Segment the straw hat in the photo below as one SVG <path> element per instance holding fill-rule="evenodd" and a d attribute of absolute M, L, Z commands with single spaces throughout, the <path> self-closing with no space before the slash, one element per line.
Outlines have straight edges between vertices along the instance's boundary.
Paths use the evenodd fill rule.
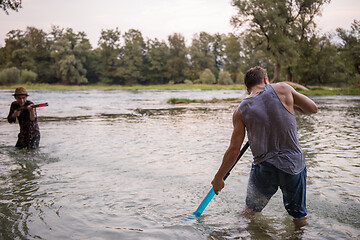
<path fill-rule="evenodd" d="M 19 87 L 15 89 L 15 94 L 14 92 L 13 96 L 21 95 L 24 95 L 29 96 L 26 89 L 23 87 Z"/>

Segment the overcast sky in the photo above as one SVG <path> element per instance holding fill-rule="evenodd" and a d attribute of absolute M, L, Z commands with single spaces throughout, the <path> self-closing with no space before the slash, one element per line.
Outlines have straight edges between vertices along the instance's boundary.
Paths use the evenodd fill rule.
<path fill-rule="evenodd" d="M 22 7 L 18 12 L 12 11 L 7 15 L 1 10 L 0 15 L 0 46 L 4 46 L 6 35 L 10 30 L 20 29 L 24 31 L 28 25 L 49 32 L 52 25 L 57 25 L 63 28 L 72 28 L 75 32 L 82 31 L 86 33 L 93 47 L 97 47 L 97 43 L 102 29 L 114 29 L 118 27 L 122 34 L 131 29 L 136 29 L 140 31 L 144 38 L 167 40 L 168 36 L 174 33 L 181 33 L 189 45 L 194 34 L 203 31 L 212 34 L 233 32 L 234 30 L 230 24 L 230 19 L 236 12 L 235 8 L 231 6 L 231 0 L 125 0 L 105 0 L 101 1 L 95 0 L 23 0 Z M 360 0 L 332 0 L 330 4 L 324 5 L 322 16 L 315 19 L 321 32 L 334 32 L 337 26 L 349 30 L 354 19 L 360 20 Z"/>

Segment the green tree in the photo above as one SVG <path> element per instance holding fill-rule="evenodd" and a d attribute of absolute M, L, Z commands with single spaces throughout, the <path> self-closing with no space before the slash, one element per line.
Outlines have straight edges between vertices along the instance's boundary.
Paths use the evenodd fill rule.
<path fill-rule="evenodd" d="M 47 82 L 51 77 L 51 73 L 50 68 L 51 70 L 50 46 L 50 42 L 48 39 L 48 34 L 42 30 L 34 27 L 27 27 L 25 33 L 25 37 L 27 44 L 26 48 L 27 48 L 29 55 L 31 59 L 25 69 L 29 70 L 37 74 L 36 81 L 41 82 Z"/>
<path fill-rule="evenodd" d="M 236 77 L 239 71 L 241 71 L 242 60 L 240 55 L 242 50 L 240 42 L 238 38 L 233 34 L 229 34 L 229 35 L 225 40 L 224 38 L 225 46 L 224 55 L 226 56 L 224 60 L 224 70 L 225 70 L 230 73 L 232 79 L 236 79 Z"/>
<path fill-rule="evenodd" d="M 140 31 L 133 29 L 131 29 L 123 35 L 124 41 L 125 42 L 120 55 L 121 61 L 120 67 L 117 69 L 117 73 L 123 80 L 120 84 L 128 85 L 137 84 L 137 83 L 141 84 L 145 84 L 144 72 L 145 48 L 145 44 L 144 40 Z"/>
<path fill-rule="evenodd" d="M 0 69 L 4 68 L 6 64 L 5 51 L 5 47 L 1 47 L 0 50 Z"/>
<path fill-rule="evenodd" d="M 296 76 L 294 80 L 304 85 L 314 84 L 319 85 L 338 85 L 343 82 L 344 79 L 346 79 L 346 70 L 344 64 L 341 60 L 337 50 L 336 46 L 332 44 L 330 38 L 326 36 L 320 38 L 315 35 L 310 39 L 302 42 L 301 47 L 299 50 L 299 57 L 293 65 Z"/>
<path fill-rule="evenodd" d="M 176 83 L 183 83 L 186 77 L 186 72 L 188 72 L 188 67 L 187 50 L 185 45 L 185 41 L 184 37 L 180 34 L 176 33 L 173 34 L 168 37 L 169 45 L 169 58 L 166 65 L 168 74 L 170 75 L 167 77 Z"/>
<path fill-rule="evenodd" d="M 225 85 L 230 85 L 234 83 L 229 72 L 225 71 L 220 71 L 219 74 L 218 80 L 218 84 Z"/>
<path fill-rule="evenodd" d="M 84 32 L 74 33 L 72 29 L 69 28 L 65 31 L 60 33 L 55 29 L 54 34 L 56 37 L 54 42 L 51 46 L 51 56 L 54 61 L 54 65 L 53 65 L 56 76 L 62 84 L 84 84 L 88 83 L 86 76 L 87 71 L 84 67 L 89 53 L 91 49 L 91 46 L 88 39 L 85 38 L 86 36 Z"/>
<path fill-rule="evenodd" d="M 353 70 L 357 77 L 358 83 L 359 85 L 360 83 L 360 21 L 355 20 L 352 24 L 350 32 L 340 28 L 337 29 L 337 34 L 341 39 L 342 41 L 340 46 L 340 50 L 343 54 L 345 62 L 349 65 L 352 66 Z"/>
<path fill-rule="evenodd" d="M 218 69 L 216 65 L 215 57 L 213 52 L 214 38 L 209 34 L 205 32 L 201 32 L 200 34 L 196 34 L 192 40 L 192 44 L 189 49 L 190 59 L 190 70 L 188 76 L 191 80 L 198 79 L 201 72 L 207 68 L 211 70 L 217 77 L 218 73 Z"/>
<path fill-rule="evenodd" d="M 205 69 L 200 75 L 200 79 L 195 81 L 196 83 L 207 84 L 214 84 L 216 83 L 216 79 L 215 76 L 210 69 Z"/>
<path fill-rule="evenodd" d="M 22 48 L 14 50 L 11 55 L 11 61 L 12 65 L 22 69 L 33 69 L 33 67 L 35 64 L 34 60 L 31 57 L 31 53 L 29 48 L 27 47 L 23 48 Z"/>
<path fill-rule="evenodd" d="M 120 77 L 117 73 L 117 69 L 120 63 L 119 61 L 120 49 L 121 32 L 117 28 L 115 29 L 101 30 L 101 35 L 99 41 L 98 40 L 99 48 L 95 50 L 97 55 L 100 62 L 100 81 L 104 83 L 120 83 Z"/>
<path fill-rule="evenodd" d="M 15 11 L 19 11 L 17 10 L 22 7 L 22 0 L 0 0 L 0 8 L 4 11 L 5 11 L 6 14 L 9 14 L 8 10 L 10 10 L 10 9 Z"/>
<path fill-rule="evenodd" d="M 320 37 L 319 47 L 316 59 L 317 60 L 314 65 L 314 69 L 316 74 L 313 79 L 314 80 L 323 85 L 334 85 L 341 86 L 346 84 L 347 79 L 346 74 L 347 76 L 346 68 L 338 53 L 336 46 L 334 45 L 328 37 Z"/>
<path fill-rule="evenodd" d="M 20 82 L 21 78 L 21 72 L 18 68 L 14 67 L 10 67 L 12 68 L 7 68 L 1 71 L 0 74 L 0 84 L 2 85 L 6 85 L 17 84 Z"/>
<path fill-rule="evenodd" d="M 28 84 L 35 83 L 37 78 L 37 74 L 29 70 L 22 70 L 21 73 L 21 83 L 26 83 Z"/>
<path fill-rule="evenodd" d="M 235 83 L 238 84 L 244 84 L 244 73 L 241 71 L 239 71 L 237 77 L 236 75 Z"/>
<path fill-rule="evenodd" d="M 92 50 L 87 56 L 85 64 L 84 62 L 84 68 L 87 70 L 86 75 L 87 80 L 88 78 L 88 83 L 91 84 L 99 83 L 100 82 L 101 70 L 101 63 L 98 52 L 97 50 Z"/>
<path fill-rule="evenodd" d="M 288 65 L 298 55 L 297 51 L 297 44 L 308 36 L 316 27 L 314 20 L 314 16 L 321 14 L 321 7 L 326 3 L 330 2 L 330 0 L 281 0 L 277 1 L 265 0 L 233 0 L 232 3 L 239 13 L 232 18 L 232 24 L 237 27 L 247 25 L 247 33 L 252 39 L 253 46 L 265 45 L 267 50 L 273 58 L 275 63 L 275 70 L 273 79 L 274 83 L 280 80 L 280 76 L 282 64 Z"/>
<path fill-rule="evenodd" d="M 21 30 L 10 30 L 6 35 L 5 42 L 5 46 L 3 49 L 3 63 L 4 63 L 3 67 L 10 67 L 14 66 L 20 68 L 21 66 L 21 60 L 20 62 L 16 59 L 12 58 L 17 56 L 13 56 L 13 52 L 17 50 L 25 48 L 26 45 L 24 35 L 26 34 Z"/>
<path fill-rule="evenodd" d="M 41 30 L 37 29 L 33 27 L 27 27 L 26 31 L 17 30 L 13 30 L 8 33 L 5 42 L 5 46 L 2 50 L 3 55 L 1 59 L 3 67 L 10 67 L 14 66 L 20 69 L 24 69 L 29 70 L 36 73 L 39 77 L 38 76 L 39 81 L 44 82 L 49 78 L 50 61 L 49 42 L 47 38 L 47 34 Z"/>
<path fill-rule="evenodd" d="M 169 58 L 169 48 L 164 41 L 160 42 L 160 41 L 156 39 L 154 40 L 148 40 L 147 45 L 146 63 L 147 65 L 146 69 L 145 78 L 147 80 L 146 84 L 163 84 L 169 82 L 168 75 L 169 75 L 167 71 L 166 65 Z"/>
<path fill-rule="evenodd" d="M 244 55 L 243 66 L 240 67 L 242 73 L 244 73 L 249 69 L 252 67 L 257 66 L 261 66 L 266 69 L 269 77 L 270 79 L 274 74 L 274 63 L 272 60 L 271 56 L 269 56 L 269 53 L 260 46 L 256 48 L 251 47 L 251 45 L 246 44 L 246 41 L 243 46 L 244 46 L 243 51 Z M 241 81 L 243 84 L 243 79 Z"/>
<path fill-rule="evenodd" d="M 225 62 L 225 58 L 224 54 L 225 48 L 225 43 L 224 39 L 228 38 L 227 37 L 225 34 L 221 34 L 217 33 L 213 35 L 212 53 L 214 54 L 215 64 L 218 70 L 223 69 Z"/>

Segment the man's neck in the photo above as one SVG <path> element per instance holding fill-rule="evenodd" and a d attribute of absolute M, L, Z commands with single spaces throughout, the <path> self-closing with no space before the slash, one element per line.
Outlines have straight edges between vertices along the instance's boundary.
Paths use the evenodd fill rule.
<path fill-rule="evenodd" d="M 260 92 L 264 90 L 264 87 L 267 85 L 263 83 L 261 84 L 259 84 L 254 86 L 250 89 L 250 93 L 249 95 L 250 97 L 255 96 L 260 93 Z"/>

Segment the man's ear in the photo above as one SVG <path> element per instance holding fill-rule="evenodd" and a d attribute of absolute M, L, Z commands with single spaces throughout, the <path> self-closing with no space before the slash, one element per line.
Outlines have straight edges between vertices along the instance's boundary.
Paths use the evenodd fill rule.
<path fill-rule="evenodd" d="M 264 83 L 265 85 L 269 84 L 268 77 L 265 77 L 264 79 Z"/>

